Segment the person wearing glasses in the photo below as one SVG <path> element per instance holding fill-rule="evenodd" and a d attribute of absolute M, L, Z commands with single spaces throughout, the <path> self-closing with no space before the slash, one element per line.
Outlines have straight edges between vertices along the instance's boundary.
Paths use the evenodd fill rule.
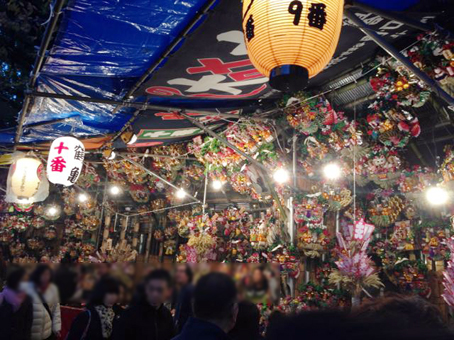
<path fill-rule="evenodd" d="M 169 310 L 163 304 L 170 295 L 171 285 L 171 276 L 166 270 L 158 269 L 151 272 L 146 278 L 140 292 L 132 305 L 123 312 L 118 322 L 114 327 L 112 338 L 116 340 L 170 340 L 174 334 L 173 318 Z"/>

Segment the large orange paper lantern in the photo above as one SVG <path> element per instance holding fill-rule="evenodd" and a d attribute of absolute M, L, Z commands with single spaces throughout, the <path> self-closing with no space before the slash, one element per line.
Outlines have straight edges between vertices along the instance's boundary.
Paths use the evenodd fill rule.
<path fill-rule="evenodd" d="M 296 0 L 292 1 L 274 0 L 243 0 L 243 32 L 249 56 L 251 61 L 259 72 L 270 78 L 270 85 L 274 88 L 284 91 L 298 91 L 307 85 L 308 79 L 317 75 L 329 63 L 337 47 L 342 25 L 344 0 Z"/>

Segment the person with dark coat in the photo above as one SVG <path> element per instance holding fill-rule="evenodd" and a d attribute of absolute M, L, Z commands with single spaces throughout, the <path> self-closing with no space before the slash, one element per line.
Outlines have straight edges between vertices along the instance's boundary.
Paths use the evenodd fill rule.
<path fill-rule="evenodd" d="M 234 328 L 228 333 L 229 337 L 233 340 L 262 340 L 263 338 L 260 333 L 260 312 L 256 304 L 248 301 L 241 301 L 238 305 L 238 314 Z"/>
<path fill-rule="evenodd" d="M 120 285 L 118 281 L 113 278 L 106 276 L 99 281 L 94 288 L 92 295 L 85 311 L 78 315 L 72 324 L 66 340 L 102 340 L 111 339 L 113 328 L 122 312 L 122 308 L 118 304 L 120 289 Z"/>
<path fill-rule="evenodd" d="M 54 282 L 58 288 L 59 292 L 60 300 L 60 305 L 67 305 L 76 292 L 77 289 L 78 277 L 76 269 L 72 264 L 65 263 L 63 262 L 69 261 L 64 259 L 63 258 L 62 262 L 55 274 Z"/>
<path fill-rule="evenodd" d="M 31 337 L 31 331 L 33 320 L 33 306 L 31 298 L 19 289 L 21 281 L 24 279 L 25 274 L 25 270 L 21 268 L 13 270 L 7 277 L 6 282 L 6 286 L 0 294 L 0 338 L 11 340 L 29 340 Z"/>
<path fill-rule="evenodd" d="M 173 295 L 173 308 L 175 309 L 174 320 L 175 328 L 177 333 L 181 332 L 182 329 L 189 318 L 189 317 L 193 316 L 192 303 L 192 299 L 193 295 L 194 287 L 192 283 L 193 275 L 191 267 L 187 264 L 180 264 L 176 266 L 175 279 L 175 284 L 176 288 Z"/>
<path fill-rule="evenodd" d="M 133 305 L 124 311 L 114 329 L 113 340 L 170 340 L 174 334 L 173 318 L 169 310 L 163 304 L 170 295 L 170 291 L 171 279 L 170 274 L 165 270 L 159 269 L 151 272 L 145 279 L 143 286 L 143 294 Z"/>
<path fill-rule="evenodd" d="M 180 335 L 174 338 L 174 340 L 229 340 L 227 333 L 234 327 L 236 320 L 238 311 L 237 296 L 237 292 L 234 281 L 228 275 L 220 273 L 210 273 L 199 280 L 194 290 L 194 317 L 189 318 Z"/>

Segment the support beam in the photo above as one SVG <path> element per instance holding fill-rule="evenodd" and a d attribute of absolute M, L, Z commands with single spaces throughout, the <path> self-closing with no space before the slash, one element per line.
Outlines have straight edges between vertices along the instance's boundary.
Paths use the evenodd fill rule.
<path fill-rule="evenodd" d="M 60 99 L 68 100 L 72 100 L 80 102 L 84 102 L 104 104 L 111 105 L 121 105 L 124 107 L 129 107 L 136 108 L 141 110 L 160 110 L 168 112 L 178 112 L 182 110 L 182 108 L 157 105 L 150 104 L 143 102 L 118 101 L 102 98 L 95 98 L 78 96 L 74 96 L 62 94 L 39 92 L 35 91 L 28 94 L 32 97 L 38 97 Z M 213 111 L 199 110 L 188 110 L 192 113 L 197 114 L 203 116 L 207 116 L 238 119 L 242 116 L 235 114 L 221 113 Z M 253 117 L 250 119 L 259 120 L 267 120 L 267 118 Z M 50 124 L 54 122 L 46 122 L 46 124 Z"/>
<path fill-rule="evenodd" d="M 48 48 L 53 34 L 55 29 L 64 4 L 66 0 L 55 0 L 53 8 L 52 18 L 47 25 L 41 45 L 35 61 L 30 79 L 28 85 L 27 85 L 29 89 L 33 89 L 35 87 L 36 81 L 44 61 L 46 54 Z M 15 145 L 18 144 L 22 135 L 22 130 L 24 122 L 29 110 L 32 98 L 28 94 L 25 97 L 23 106 L 19 116 L 18 126 L 15 138 Z"/>
<path fill-rule="evenodd" d="M 258 169 L 261 170 L 264 180 L 274 199 L 278 205 L 279 209 L 284 220 L 287 219 L 287 214 L 274 188 L 271 183 L 271 180 L 268 174 L 269 170 L 264 165 L 253 158 L 229 142 L 224 138 L 195 119 L 183 112 L 179 113 L 188 120 L 194 125 L 198 127 L 204 131 L 211 136 L 215 138 L 233 150 L 237 153 L 245 158 Z"/>
<path fill-rule="evenodd" d="M 417 78 L 418 78 L 431 88 L 434 92 L 450 105 L 454 107 L 454 99 L 445 91 L 441 88 L 437 82 L 432 79 L 425 73 L 417 67 L 407 58 L 402 54 L 382 37 L 373 30 L 358 17 L 354 12 L 349 9 L 344 11 L 344 15 L 350 20 L 365 34 L 378 45 L 386 51 L 390 55 L 401 63 L 408 69 L 415 74 Z"/>
<path fill-rule="evenodd" d="M 173 188 L 177 190 L 181 189 L 157 174 L 143 166 L 143 165 L 125 157 L 126 156 L 120 155 L 118 156 L 120 156 L 124 159 L 132 164 L 137 167 L 143 170 L 150 175 L 157 178 L 161 181 Z M 202 202 L 195 197 L 187 193 L 186 197 L 187 196 L 191 198 L 191 199 L 200 204 L 204 204 Z"/>

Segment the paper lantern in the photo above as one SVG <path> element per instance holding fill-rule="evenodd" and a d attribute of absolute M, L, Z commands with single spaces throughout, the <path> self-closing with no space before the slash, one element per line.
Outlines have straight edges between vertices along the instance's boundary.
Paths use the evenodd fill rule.
<path fill-rule="evenodd" d="M 49 181 L 55 184 L 61 184 L 65 186 L 70 186 L 76 183 L 78 179 L 82 169 L 85 152 L 85 149 L 83 143 L 72 137 L 60 137 L 53 141 L 49 153 L 47 165 L 47 174 Z"/>
<path fill-rule="evenodd" d="M 30 203 L 32 197 L 37 194 L 44 174 L 43 165 L 39 159 L 32 157 L 23 157 L 16 160 L 11 166 L 9 182 L 12 194 L 16 197 L 19 202 Z"/>
<path fill-rule="evenodd" d="M 263 0 L 258 1 L 250 0 L 243 0 L 243 32 L 250 60 L 259 72 L 270 78 L 270 85 L 279 90 L 292 92 L 303 89 L 307 85 L 308 79 L 314 77 L 329 63 L 337 47 L 342 25 L 344 1 L 340 0 L 297 1 Z"/>

